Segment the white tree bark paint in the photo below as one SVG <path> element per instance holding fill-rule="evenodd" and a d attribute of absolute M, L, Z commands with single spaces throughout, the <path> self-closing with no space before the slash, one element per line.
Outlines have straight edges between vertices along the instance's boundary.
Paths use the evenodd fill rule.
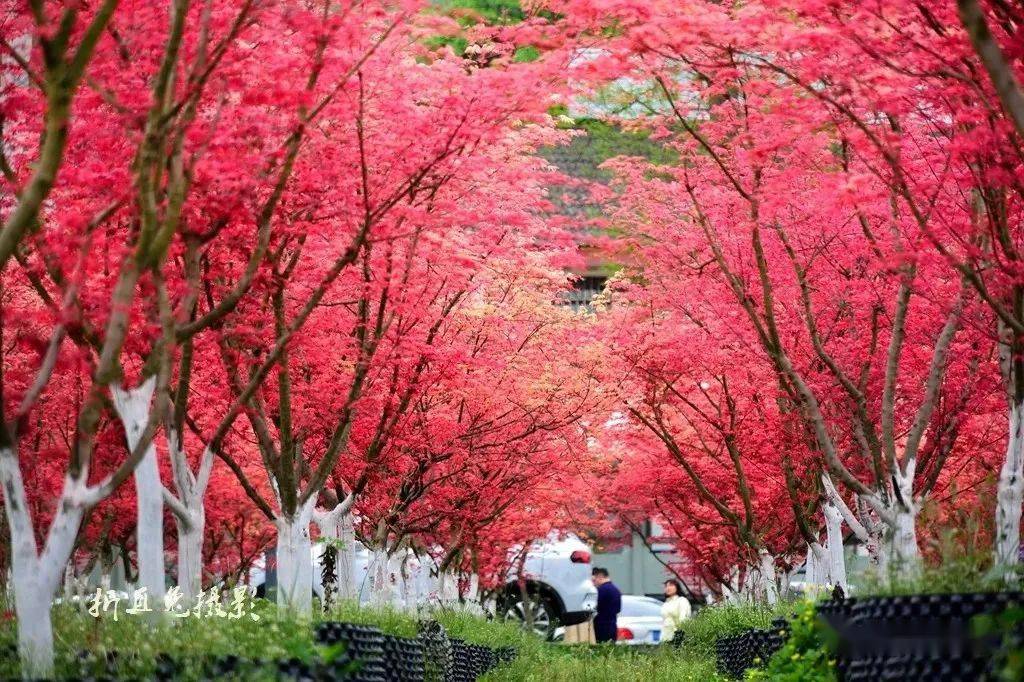
<path fill-rule="evenodd" d="M 298 511 L 294 516 L 288 517 L 281 515 L 274 521 L 278 531 L 276 550 L 277 572 L 277 604 L 280 609 L 302 617 L 309 617 L 312 611 L 313 565 L 311 551 L 310 524 L 316 497 L 312 497 Z"/>
<path fill-rule="evenodd" d="M 808 543 L 805 564 L 805 583 L 813 585 L 822 585 L 821 576 L 818 568 L 819 564 L 817 553 L 818 548 L 814 546 L 819 543 Z"/>
<path fill-rule="evenodd" d="M 389 554 L 384 548 L 377 548 L 372 554 L 370 569 L 370 605 L 378 607 L 386 607 L 399 608 L 401 605 L 397 587 L 400 580 L 400 558 Z"/>
<path fill-rule="evenodd" d="M 133 474 L 137 499 L 136 548 L 140 587 L 145 587 L 151 601 L 162 603 L 165 592 L 166 577 L 163 541 L 164 537 L 163 518 L 163 487 L 160 479 L 159 464 L 155 444 L 151 442 Z M 157 377 L 153 374 L 134 389 L 126 389 L 118 383 L 111 385 L 111 391 L 115 409 L 124 426 L 129 451 L 134 451 L 149 420 L 152 399 Z"/>
<path fill-rule="evenodd" d="M 822 474 L 822 482 L 828 503 L 832 505 L 857 539 L 863 544 L 868 554 L 870 562 L 875 566 L 880 578 L 888 580 L 889 553 L 885 548 L 883 537 L 885 525 L 880 522 L 872 523 L 869 518 L 870 512 L 863 500 L 859 496 L 855 498 L 857 514 L 850 508 L 835 487 L 828 474 Z M 845 591 L 848 580 L 845 568 L 845 557 L 843 557 L 841 573 Z M 836 566 L 839 567 L 839 557 L 835 557 Z M 841 524 L 838 531 L 841 538 Z"/>
<path fill-rule="evenodd" d="M 996 571 L 1005 573 L 1006 569 L 1017 564 L 1020 545 L 1020 529 L 1022 510 L 1024 499 L 1024 403 L 1011 403 L 1009 411 L 1009 434 L 1006 453 L 1000 472 L 997 491 L 996 520 L 996 537 L 994 562 Z"/>
<path fill-rule="evenodd" d="M 70 561 L 65 568 L 62 591 L 65 599 L 70 598 L 73 594 L 75 583 L 77 582 L 75 572 L 72 564 Z"/>
<path fill-rule="evenodd" d="M 42 552 L 38 550 L 17 455 L 11 448 L 0 449 L 0 484 L 4 492 L 4 507 L 8 522 L 11 541 L 11 578 L 18 629 L 18 647 L 25 678 L 52 678 L 54 658 L 51 605 L 70 557 L 84 513 L 88 492 L 84 484 L 67 476 Z"/>
<path fill-rule="evenodd" d="M 3 485 L 5 507 L 10 528 L 12 581 L 17 621 L 19 653 L 23 664 L 28 666 L 22 673 L 27 677 L 50 677 L 53 671 L 53 638 L 50 614 L 50 597 L 46 597 L 46 589 L 40 580 L 39 559 L 20 470 L 15 454 L 8 448 L 0 453 L 0 479 Z"/>
<path fill-rule="evenodd" d="M 759 562 L 758 573 L 765 600 L 769 605 L 774 605 L 778 603 L 779 596 L 777 575 L 774 560 L 766 550 L 761 550 L 759 554 Z"/>
<path fill-rule="evenodd" d="M 919 557 L 919 550 L 916 533 L 916 514 L 914 510 L 907 510 L 897 506 L 895 513 L 895 521 L 891 534 L 892 538 L 891 565 L 902 575 L 906 576 L 911 574 L 916 570 Z"/>
<path fill-rule="evenodd" d="M 173 477 L 177 495 L 162 487 L 163 498 L 174 515 L 178 536 L 177 576 L 185 604 L 191 604 L 201 591 L 203 563 L 202 551 L 205 534 L 205 496 L 211 476 L 214 459 L 213 451 L 208 448 L 204 449 L 197 473 L 192 473 L 181 439 L 173 428 L 167 427 L 166 434 Z"/>
<path fill-rule="evenodd" d="M 842 527 L 843 517 L 838 507 L 830 500 L 826 500 L 822 507 L 826 530 L 827 576 L 826 583 L 840 586 L 845 594 L 848 590 Z"/>
<path fill-rule="evenodd" d="M 891 549 L 891 567 L 904 577 L 910 577 L 918 570 L 920 554 L 916 533 L 916 519 L 919 507 L 913 496 L 913 481 L 916 463 L 912 461 L 907 464 L 907 472 L 903 473 L 897 469 L 893 474 L 895 490 L 900 498 L 894 503 L 890 512 L 892 516 L 890 533 Z"/>
<path fill-rule="evenodd" d="M 420 561 L 411 550 L 407 550 L 401 562 L 400 569 L 400 574 L 402 582 L 402 596 L 404 609 L 410 613 L 417 613 L 421 600 L 420 589 L 421 585 L 419 573 L 420 569 Z"/>
<path fill-rule="evenodd" d="M 205 511 L 201 505 L 191 515 L 187 520 L 175 515 L 178 540 L 177 573 L 179 586 L 182 592 L 182 601 L 186 604 L 192 604 L 202 589 L 202 581 L 203 559 L 202 552 L 205 529 Z"/>
<path fill-rule="evenodd" d="M 351 510 L 354 500 L 351 495 L 330 511 L 318 510 L 314 512 L 313 519 L 323 536 L 329 539 L 337 546 L 336 573 L 336 585 L 332 600 L 335 604 L 338 600 L 353 600 L 357 597 L 356 578 L 354 573 L 355 559 L 355 540 L 354 521 Z"/>
<path fill-rule="evenodd" d="M 476 574 L 472 574 L 468 577 L 466 593 L 462 596 L 465 603 L 471 605 L 476 605 L 480 603 L 480 589 L 479 578 Z"/>
<path fill-rule="evenodd" d="M 439 572 L 437 586 L 438 603 L 443 606 L 450 606 L 458 601 L 458 576 L 448 570 Z"/>

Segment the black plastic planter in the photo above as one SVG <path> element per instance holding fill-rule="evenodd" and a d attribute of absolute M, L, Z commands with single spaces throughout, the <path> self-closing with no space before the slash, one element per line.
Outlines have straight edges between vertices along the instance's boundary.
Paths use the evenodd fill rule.
<path fill-rule="evenodd" d="M 314 631 L 316 642 L 327 645 L 344 644 L 345 649 L 335 662 L 336 667 L 344 667 L 355 661 L 359 668 L 347 678 L 357 682 L 385 682 L 389 679 L 386 675 L 384 660 L 384 633 L 375 627 L 336 622 L 325 622 L 317 625 Z"/>
<path fill-rule="evenodd" d="M 979 637 L 974 634 L 972 621 L 976 616 L 997 614 L 1014 604 L 1024 604 L 1024 594 L 1017 592 L 997 593 L 946 594 L 881 597 L 823 603 L 818 610 L 819 616 L 838 634 L 837 673 L 843 682 L 886 680 L 934 680 L 938 682 L 976 682 L 991 674 L 990 665 L 1001 642 L 998 636 Z"/>
<path fill-rule="evenodd" d="M 784 631 L 787 624 L 786 619 L 776 619 L 769 630 L 750 629 L 731 636 L 720 637 L 716 641 L 716 663 L 719 674 L 736 679 L 742 678 L 746 670 L 755 667 L 763 667 L 785 641 Z"/>

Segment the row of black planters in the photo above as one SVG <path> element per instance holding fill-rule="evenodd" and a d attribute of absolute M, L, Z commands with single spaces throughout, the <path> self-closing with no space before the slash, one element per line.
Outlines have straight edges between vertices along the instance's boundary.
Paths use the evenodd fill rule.
<path fill-rule="evenodd" d="M 787 619 L 781 618 L 773 621 L 769 630 L 751 629 L 734 635 L 721 637 L 716 640 L 716 656 L 718 673 L 733 678 L 742 678 L 746 669 L 762 666 L 784 645 Z"/>
<path fill-rule="evenodd" d="M 472 682 L 502 663 L 510 662 L 516 655 L 516 650 L 510 647 L 498 649 L 466 643 L 462 640 L 448 637 L 442 626 L 435 621 L 422 622 L 416 639 L 390 636 L 373 627 L 334 622 L 321 623 L 316 627 L 315 636 L 318 643 L 330 646 L 340 646 L 341 652 L 335 662 L 350 671 L 347 678 L 356 682 Z"/>
<path fill-rule="evenodd" d="M 818 616 L 835 633 L 837 677 L 842 682 L 925 680 L 932 682 L 974 682 L 994 678 L 994 669 L 1002 642 L 1001 634 L 979 636 L 971 622 L 978 616 L 999 614 L 1012 606 L 1024 606 L 1024 592 L 999 593 L 914 595 L 826 601 L 818 606 Z M 718 672 L 739 679 L 748 668 L 762 667 L 785 642 L 786 619 L 779 619 L 767 630 L 754 629 L 716 640 Z"/>
<path fill-rule="evenodd" d="M 974 681 L 994 678 L 993 666 L 1002 643 L 1001 634 L 978 636 L 971 622 L 979 616 L 1000 614 L 1011 606 L 1024 604 L 1024 592 L 896 596 L 826 602 L 818 608 L 819 615 L 838 635 L 837 668 L 840 679 L 846 682 L 919 679 L 940 682 Z"/>
<path fill-rule="evenodd" d="M 343 680 L 354 682 L 472 682 L 497 666 L 514 660 L 518 652 L 512 647 L 496 649 L 467 643 L 459 639 L 448 637 L 442 626 L 434 621 L 422 622 L 416 639 L 388 635 L 373 627 L 336 622 L 319 623 L 314 629 L 315 639 L 322 648 L 322 656 L 311 663 L 297 658 L 277 661 L 246 659 L 232 655 L 214 658 L 207 662 L 202 673 L 206 679 L 228 679 L 273 678 L 303 682 L 331 682 Z M 124 661 L 116 652 L 109 652 L 101 660 L 87 652 L 81 652 L 81 682 L 96 682 L 115 679 Z M 178 680 L 184 672 L 183 662 L 161 653 L 156 662 L 155 679 L 161 681 Z"/>

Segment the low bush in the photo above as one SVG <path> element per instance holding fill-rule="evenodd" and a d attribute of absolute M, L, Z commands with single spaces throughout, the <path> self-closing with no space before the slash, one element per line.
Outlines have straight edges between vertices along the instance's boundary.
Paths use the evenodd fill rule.
<path fill-rule="evenodd" d="M 789 620 L 789 626 L 785 634 L 787 638 L 781 649 L 774 654 L 763 669 L 748 670 L 746 678 L 749 682 L 832 682 L 836 680 L 835 663 L 826 644 L 822 624 L 817 617 L 815 604 L 809 600 L 795 606 L 795 612 Z"/>

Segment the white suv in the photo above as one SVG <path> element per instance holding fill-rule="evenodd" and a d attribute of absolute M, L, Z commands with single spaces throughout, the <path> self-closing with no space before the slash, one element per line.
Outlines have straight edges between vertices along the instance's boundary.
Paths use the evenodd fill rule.
<path fill-rule="evenodd" d="M 533 543 L 526 557 L 522 571 L 523 584 L 522 588 L 514 570 L 510 571 L 507 584 L 498 596 L 498 613 L 506 618 L 532 622 L 532 629 L 544 638 L 551 638 L 558 626 L 576 625 L 589 619 L 596 606 L 597 592 L 591 581 L 590 548 L 575 535 L 569 534 L 561 538 L 554 534 Z M 524 587 L 527 597 L 524 601 Z"/>

